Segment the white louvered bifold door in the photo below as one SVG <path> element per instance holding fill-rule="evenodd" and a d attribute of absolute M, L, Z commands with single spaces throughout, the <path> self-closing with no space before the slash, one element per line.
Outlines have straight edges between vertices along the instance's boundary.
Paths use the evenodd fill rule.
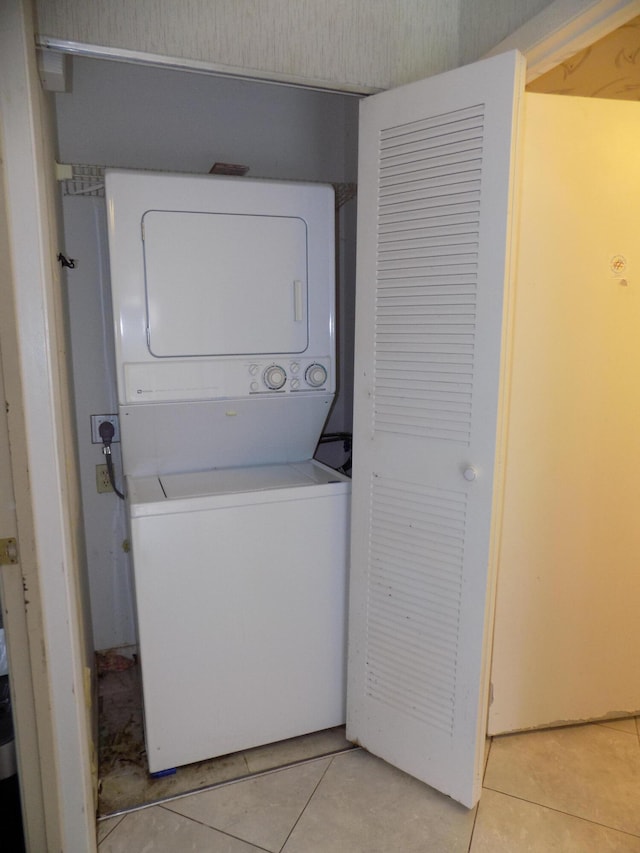
<path fill-rule="evenodd" d="M 488 695 L 488 674 L 500 477 L 496 444 L 503 383 L 508 284 L 515 141 L 515 117 L 523 85 L 524 59 L 514 52 L 366 99 L 361 106 L 360 145 L 352 549 L 347 736 L 372 752 L 470 807 L 479 799 Z"/>

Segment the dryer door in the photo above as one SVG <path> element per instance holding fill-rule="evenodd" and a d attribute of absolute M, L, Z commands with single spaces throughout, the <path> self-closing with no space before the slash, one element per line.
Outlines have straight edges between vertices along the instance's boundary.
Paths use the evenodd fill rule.
<path fill-rule="evenodd" d="M 302 353 L 308 345 L 307 300 L 307 230 L 305 221 L 297 217 L 160 210 L 150 210 L 143 215 L 143 228 L 148 349 L 155 357 L 190 357 Z"/>

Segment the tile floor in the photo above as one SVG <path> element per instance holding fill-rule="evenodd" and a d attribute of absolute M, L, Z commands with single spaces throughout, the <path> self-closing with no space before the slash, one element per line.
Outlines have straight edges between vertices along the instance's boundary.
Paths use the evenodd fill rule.
<path fill-rule="evenodd" d="M 640 732 L 636 718 L 493 738 L 489 749 L 482 800 L 471 812 L 361 750 L 316 759 L 104 820 L 99 823 L 100 853 L 186 853 L 377 853 L 614 853 L 640 853 Z"/>

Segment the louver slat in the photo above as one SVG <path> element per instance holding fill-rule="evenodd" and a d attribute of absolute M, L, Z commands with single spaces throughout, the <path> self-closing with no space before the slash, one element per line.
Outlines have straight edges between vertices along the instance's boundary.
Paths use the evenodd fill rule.
<path fill-rule="evenodd" d="M 370 574 L 367 592 L 368 611 L 366 689 L 372 698 L 450 734 L 454 723 L 455 693 L 455 661 L 457 653 L 464 551 L 464 532 L 466 521 L 466 495 L 374 476 L 372 481 L 371 532 L 369 547 Z"/>
<path fill-rule="evenodd" d="M 374 429 L 385 432 L 426 437 L 468 445 L 471 423 L 470 391 L 473 387 L 479 221 L 479 207 L 484 111 L 482 105 L 381 131 L 379 142 L 378 248 L 376 300 Z M 461 403 L 453 410 L 443 407 L 437 392 L 446 389 L 451 401 Z M 460 353 L 467 354 L 461 373 Z"/>

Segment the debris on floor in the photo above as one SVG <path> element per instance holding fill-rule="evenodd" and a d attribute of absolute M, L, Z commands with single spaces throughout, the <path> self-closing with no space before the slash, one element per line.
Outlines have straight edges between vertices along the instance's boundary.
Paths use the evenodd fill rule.
<path fill-rule="evenodd" d="M 117 652 L 114 650 L 108 650 L 95 653 L 96 666 L 98 677 L 102 677 L 106 672 L 122 672 L 127 670 L 136 665 L 136 657 L 129 657 Z"/>

